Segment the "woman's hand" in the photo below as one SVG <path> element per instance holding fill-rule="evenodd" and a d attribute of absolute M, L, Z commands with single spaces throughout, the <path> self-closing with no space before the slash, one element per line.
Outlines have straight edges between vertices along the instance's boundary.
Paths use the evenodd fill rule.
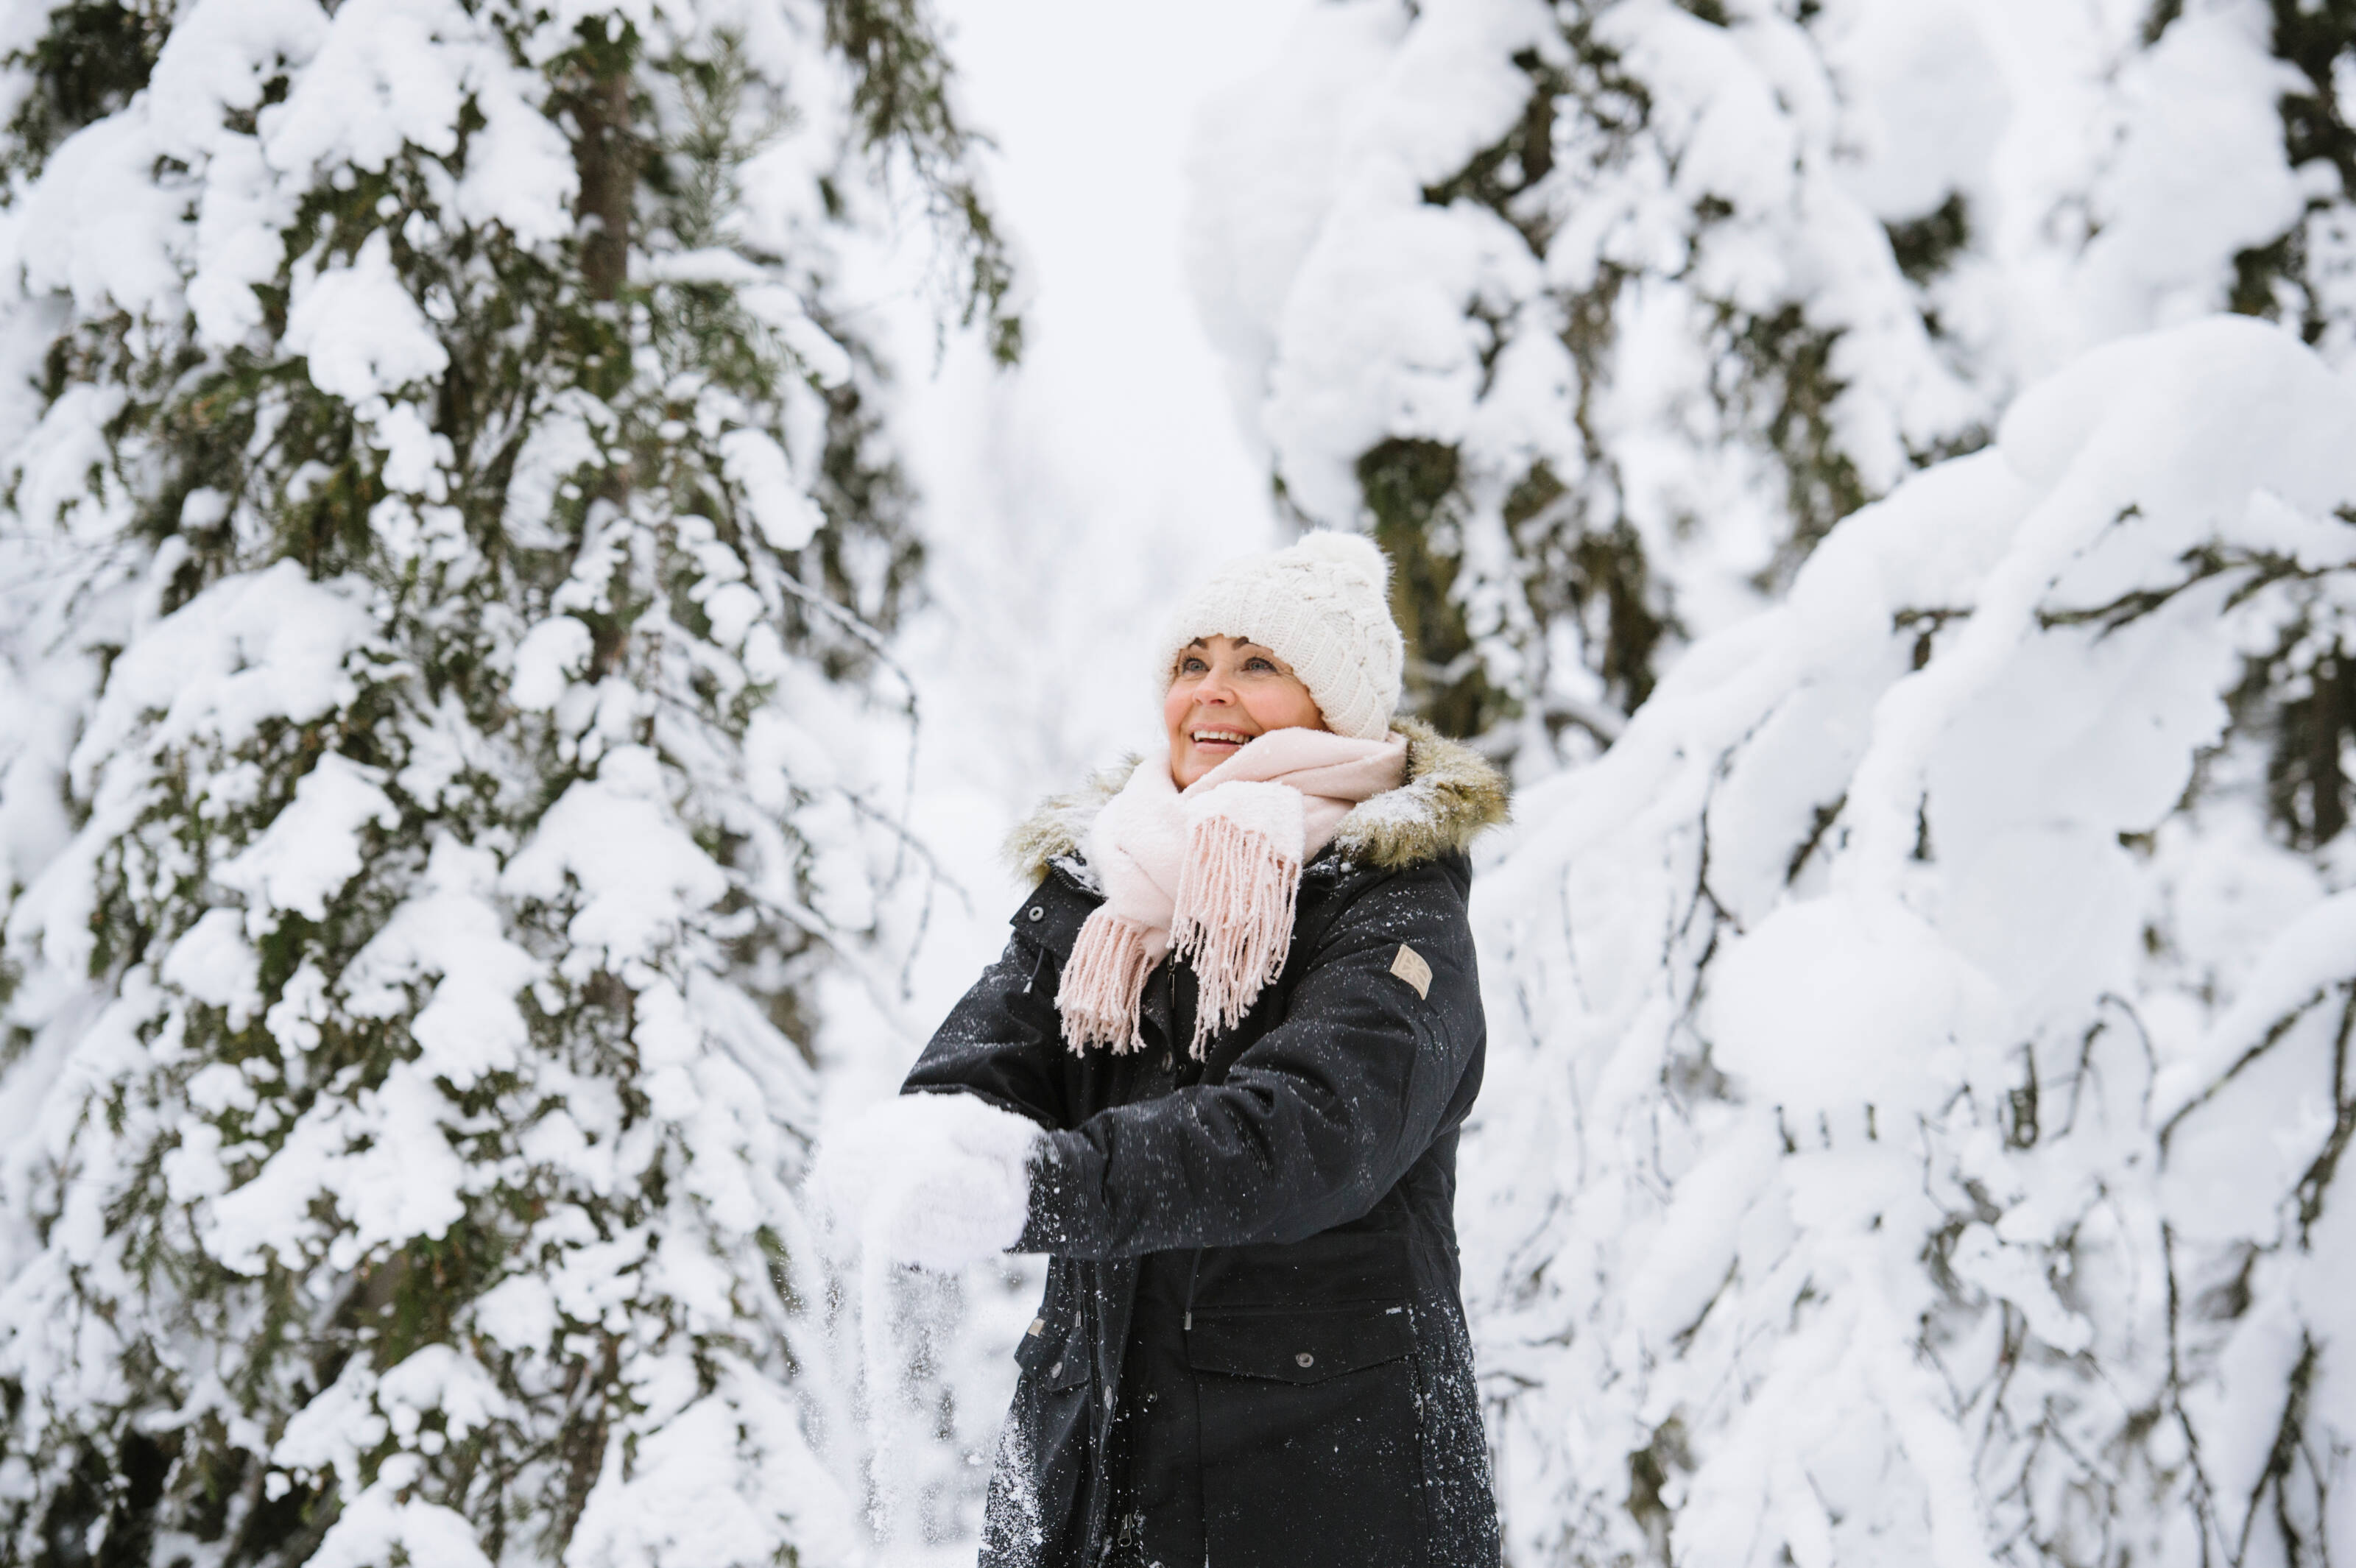
<path fill-rule="evenodd" d="M 862 1247 L 878 1248 L 894 1260 L 938 1270 L 953 1270 L 1009 1250 L 1021 1238 L 1028 1213 L 1032 1160 L 1043 1138 L 1039 1125 L 970 1093 L 905 1094 L 872 1106 L 822 1141 L 813 1162 L 807 1188 L 819 1209 Z"/>

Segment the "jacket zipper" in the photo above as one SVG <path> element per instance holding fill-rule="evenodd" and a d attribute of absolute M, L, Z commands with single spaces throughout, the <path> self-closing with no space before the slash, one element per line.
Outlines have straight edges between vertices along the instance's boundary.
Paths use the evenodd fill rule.
<path fill-rule="evenodd" d="M 1190 1269 L 1182 1325 L 1182 1331 L 1192 1332 L 1192 1311 L 1204 1249 L 1198 1247 L 1194 1251 Z M 1174 1057 L 1179 1022 L 1176 990 L 1176 962 L 1174 955 L 1167 964 L 1167 980 L 1169 991 L 1169 1013 L 1172 1022 L 1173 1039 L 1170 1045 Z"/>

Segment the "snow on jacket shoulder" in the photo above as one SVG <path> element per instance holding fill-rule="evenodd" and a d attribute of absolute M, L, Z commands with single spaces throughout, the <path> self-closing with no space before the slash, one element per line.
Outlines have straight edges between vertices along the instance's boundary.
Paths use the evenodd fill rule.
<path fill-rule="evenodd" d="M 1021 1249 L 1051 1254 L 1046 1298 L 1017 1353 L 1022 1371 L 992 1481 L 981 1562 L 985 1568 L 1093 1568 L 1129 1516 L 1148 1563 L 1299 1568 L 1474 1568 L 1498 1560 L 1494 1512 L 1459 1290 L 1452 1210 L 1456 1136 L 1479 1088 L 1485 1036 L 1466 908 L 1470 840 L 1505 812 L 1503 780 L 1470 750 L 1407 722 L 1407 782 L 1356 806 L 1303 877 L 1287 966 L 1243 1020 L 1188 1058 L 1195 988 L 1183 964 L 1165 964 L 1147 983 L 1141 1052 L 1069 1051 L 1053 1006 L 1062 964 L 1099 896 L 1078 852 L 1088 825 L 1122 774 L 1047 805 L 1012 845 L 1039 883 L 1015 913 L 1010 946 L 945 1021 L 907 1080 L 906 1090 L 974 1092 L 1050 1127 Z"/>

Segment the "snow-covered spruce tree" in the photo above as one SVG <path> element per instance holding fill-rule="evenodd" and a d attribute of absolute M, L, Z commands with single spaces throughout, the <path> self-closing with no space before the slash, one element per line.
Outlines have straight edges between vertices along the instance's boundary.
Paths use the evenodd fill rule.
<path fill-rule="evenodd" d="M 1415 649 L 1409 688 L 1426 714 L 1530 762 L 1592 754 L 1685 644 L 1758 609 L 1834 522 L 1923 464 L 1976 448 L 2018 388 L 2094 343 L 2216 308 L 2287 316 L 2329 353 L 2356 327 L 2347 120 L 2337 100 L 2356 25 L 2344 6 L 2260 0 L 2004 10 L 1950 0 L 1364 0 L 1316 10 L 1282 61 L 1206 118 L 1197 194 L 1197 285 L 1287 501 L 1307 520 L 1370 527 L 1401 562 L 1397 607 Z"/>
<path fill-rule="evenodd" d="M 0 424 L 6 499 L 0 745 L 6 1034 L 0 1090 L 0 1558 L 17 1563 L 819 1563 L 851 1555 L 855 1509 L 808 1448 L 792 1390 L 789 1173 L 809 1079 L 797 1045 L 811 967 L 861 933 L 899 854 L 863 762 L 896 700 L 869 690 L 917 554 L 878 411 L 882 371 L 851 315 L 888 288 L 873 243 L 898 206 L 928 205 L 1003 349 L 1005 272 L 946 96 L 946 64 L 914 0 L 652 0 L 542 5 L 496 0 L 77 0 L 10 11 Z"/>
<path fill-rule="evenodd" d="M 1206 191 L 1198 279 L 1272 450 L 1278 484 L 1301 516 L 1333 526 L 1365 518 L 1400 563 L 1397 605 L 1416 653 L 1408 686 L 1427 715 L 1464 734 L 1522 720 L 1508 743 L 1572 723 L 1602 740 L 1651 688 L 1666 638 L 1723 624 L 1847 512 L 1922 461 L 1976 443 L 1991 411 L 1926 324 L 1923 286 L 1953 255 L 1960 230 L 1934 217 L 1901 234 L 1886 227 L 1845 176 L 1842 94 L 1816 35 L 1777 5 L 1462 0 L 1412 8 L 1376 1 L 1319 11 L 1285 63 L 1217 115 L 1205 166 L 1227 190 Z M 1312 216 L 1279 229 L 1263 209 L 1282 201 Z M 1280 155 L 1256 181 L 1244 172 L 1271 139 Z"/>
<path fill-rule="evenodd" d="M 1694 645 L 1600 763 L 1525 792 L 1522 842 L 1483 881 L 1493 1073 L 1464 1179 L 1468 1291 L 1494 1406 L 1512 1560 L 1532 1563 L 2180 1565 L 2346 1563 L 2356 1550 L 2356 1193 L 2339 1167 L 2356 1123 L 2356 911 L 2343 835 L 2319 855 L 2288 847 L 2275 822 L 2261 672 L 2356 641 L 2356 387 L 2277 327 L 2222 317 L 2099 348 L 2013 403 L 1990 450 L 1933 467 L 1834 528 L 1775 609 Z"/>

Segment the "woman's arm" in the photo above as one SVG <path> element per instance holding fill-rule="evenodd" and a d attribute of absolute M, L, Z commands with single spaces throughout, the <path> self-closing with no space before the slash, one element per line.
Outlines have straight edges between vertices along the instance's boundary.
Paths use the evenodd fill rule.
<path fill-rule="evenodd" d="M 1483 1038 L 1477 976 L 1463 905 L 1443 873 L 1431 869 L 1387 879 L 1361 895 L 1325 939 L 1291 994 L 1284 1019 L 1243 1052 L 1220 1083 L 1098 1113 L 1072 1130 L 1049 1135 L 1033 1161 L 1029 1221 L 1017 1249 L 1100 1260 L 1175 1248 L 1296 1241 L 1365 1214 L 1428 1148 L 1449 1113 Z M 1429 970 L 1428 988 L 1419 991 L 1416 958 Z"/>
<path fill-rule="evenodd" d="M 1035 889 L 1015 918 L 1015 931 L 1001 956 L 990 965 L 939 1027 L 903 1084 L 903 1093 L 969 1092 L 1055 1129 L 1069 1125 L 1061 1060 L 1064 1050 L 1055 999 L 1060 967 L 1043 942 L 1045 934 L 1066 921 L 1085 920 L 1087 903 L 1051 875 Z M 1041 911 L 1040 921 L 1026 919 L 1033 909 Z M 1043 940 L 1034 941 L 1026 929 L 1040 931 Z"/>

